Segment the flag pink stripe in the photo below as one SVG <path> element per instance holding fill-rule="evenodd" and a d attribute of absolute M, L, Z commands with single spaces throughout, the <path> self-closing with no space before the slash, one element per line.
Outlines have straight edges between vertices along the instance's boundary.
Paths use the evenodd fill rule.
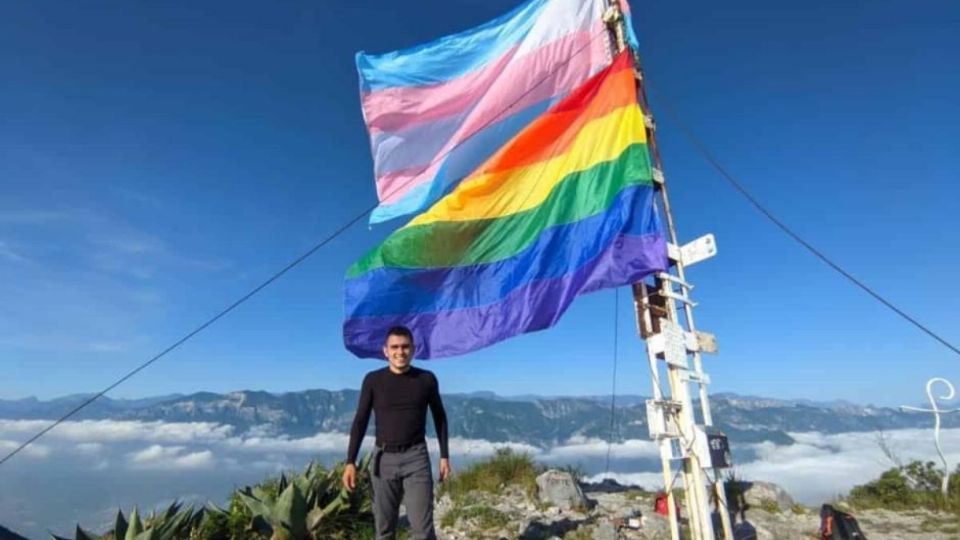
<path fill-rule="evenodd" d="M 377 178 L 377 191 L 382 205 L 401 200 L 405 194 L 419 185 L 432 180 L 443 163 L 442 156 L 446 156 L 452 149 L 489 126 L 527 107 L 568 91 L 610 63 L 610 53 L 606 39 L 598 38 L 591 41 L 581 41 L 579 45 L 573 45 L 573 51 L 589 42 L 563 69 L 558 69 L 546 76 L 555 60 L 544 58 L 541 64 L 528 64 L 525 70 L 510 74 L 513 84 L 495 84 L 478 101 L 458 129 L 437 154 L 440 158 L 429 163 L 412 164 L 406 169 L 392 171 Z M 525 95 L 520 96 L 517 88 L 530 89 Z M 581 39 L 589 40 L 597 35 L 584 38 L 587 34 L 581 32 Z"/>
<path fill-rule="evenodd" d="M 494 83 L 504 69 L 514 60 L 514 56 L 519 49 L 519 44 L 508 50 L 504 55 L 480 69 L 464 76 L 447 82 L 429 86 L 405 87 L 391 87 L 362 95 L 362 105 L 370 133 L 398 131 L 422 122 L 427 122 L 463 111 Z"/>
<path fill-rule="evenodd" d="M 417 87 L 394 87 L 362 94 L 362 106 L 370 131 L 391 132 L 465 111 L 490 90 L 508 81 L 512 91 L 518 94 L 528 89 L 525 85 L 536 81 L 535 75 L 542 76 L 544 69 L 567 61 L 582 64 L 588 60 L 597 60 L 590 54 L 582 49 L 592 37 L 601 42 L 606 41 L 596 36 L 605 29 L 600 22 L 589 32 L 581 31 L 572 33 L 539 48 L 532 53 L 517 57 L 518 45 L 510 49 L 501 57 L 480 69 L 464 76 L 441 84 Z"/>

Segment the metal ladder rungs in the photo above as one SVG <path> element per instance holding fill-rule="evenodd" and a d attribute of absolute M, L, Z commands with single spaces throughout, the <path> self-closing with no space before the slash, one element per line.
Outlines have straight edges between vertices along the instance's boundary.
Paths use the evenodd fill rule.
<path fill-rule="evenodd" d="M 661 291 L 660 294 L 665 297 L 687 304 L 695 308 L 698 304 L 686 296 L 669 291 Z"/>
<path fill-rule="evenodd" d="M 665 272 L 660 272 L 656 274 L 657 278 L 677 284 L 682 286 L 691 291 L 695 286 L 687 282 L 672 274 Z"/>

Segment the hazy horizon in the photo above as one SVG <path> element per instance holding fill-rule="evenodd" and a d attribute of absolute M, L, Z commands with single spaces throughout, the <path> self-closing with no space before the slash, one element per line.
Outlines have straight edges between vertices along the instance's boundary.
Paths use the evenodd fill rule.
<path fill-rule="evenodd" d="M 185 397 L 198 394 L 209 393 L 224 395 L 241 392 L 263 392 L 277 396 L 285 394 L 293 394 L 318 390 L 331 392 L 352 391 L 359 392 L 359 385 L 355 387 L 328 388 L 320 387 L 313 387 L 275 391 L 251 388 L 243 388 L 220 392 L 205 390 L 150 395 L 113 397 L 112 393 L 102 396 L 112 400 L 132 402 L 165 398 Z M 772 400 L 787 402 L 803 402 L 828 405 L 829 404 L 845 403 L 863 407 L 872 406 L 890 408 L 895 408 L 900 405 L 882 405 L 872 402 L 860 402 L 844 399 L 820 399 L 805 397 L 790 397 L 768 396 L 756 394 L 742 394 L 734 392 L 718 392 L 710 391 L 710 397 L 735 397 L 747 399 Z M 533 393 L 513 394 L 502 394 L 489 390 L 469 390 L 454 392 L 442 391 L 442 395 L 491 395 L 503 400 L 534 398 L 548 399 L 557 398 L 610 399 L 612 394 L 588 394 L 537 394 Z M 40 402 L 47 402 L 70 398 L 91 397 L 99 392 L 74 393 L 47 397 L 28 395 L 17 397 L 10 397 L 0 394 L 0 401 L 17 401 L 35 399 Z M 619 399 L 651 398 L 651 393 L 618 393 L 614 396 Z M 924 402 L 921 395 L 914 403 Z M 960 401 L 960 396 L 954 400 Z"/>
<path fill-rule="evenodd" d="M 341 432 L 320 432 L 306 437 L 288 437 L 261 425 L 242 432 L 232 426 L 206 422 L 157 422 L 95 420 L 65 423 L 0 469 L 0 479 L 6 489 L 0 491 L 0 523 L 32 538 L 49 529 L 66 534 L 78 521 L 86 528 L 100 531 L 109 526 L 119 506 L 126 512 L 135 504 L 144 509 L 167 504 L 177 498 L 200 504 L 210 501 L 221 504 L 232 490 L 287 470 L 303 468 L 312 458 L 327 464 L 343 459 L 349 434 Z M 745 479 L 776 482 L 804 504 L 816 505 L 872 478 L 893 465 L 878 446 L 876 432 L 825 434 L 809 432 L 790 434 L 797 441 L 786 446 L 767 442 L 741 444 L 733 441 L 737 473 Z M 627 440 L 610 445 L 611 471 L 603 475 L 608 442 L 597 438 L 574 437 L 558 444 L 541 446 L 453 437 L 449 444 L 455 471 L 504 447 L 531 454 L 537 460 L 553 466 L 575 465 L 583 468 L 591 482 L 606 476 L 653 490 L 662 484 L 657 443 L 644 439 Z M 889 447 L 903 459 L 934 459 L 935 452 L 929 430 L 909 429 L 883 432 Z M 43 420 L 0 420 L 0 451 L 9 451 L 20 441 L 47 425 Z M 952 462 L 960 461 L 960 427 L 943 430 L 944 445 Z M 436 439 L 427 439 L 436 465 Z M 363 448 L 369 450 L 371 439 L 368 435 Z"/>

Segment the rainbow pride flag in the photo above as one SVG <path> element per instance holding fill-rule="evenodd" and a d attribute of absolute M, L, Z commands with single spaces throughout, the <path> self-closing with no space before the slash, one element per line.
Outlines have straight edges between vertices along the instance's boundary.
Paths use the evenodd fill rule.
<path fill-rule="evenodd" d="M 417 358 L 439 358 L 467 353 L 519 334 L 549 327 L 556 323 L 577 295 L 603 288 L 629 284 L 667 266 L 666 246 L 653 201 L 652 173 L 642 114 L 638 105 L 631 59 L 622 52 L 609 67 L 595 75 L 539 117 L 429 209 L 398 230 L 348 270 L 345 289 L 346 318 L 343 327 L 345 346 L 358 357 L 381 357 L 384 334 L 392 325 L 406 325 L 414 332 Z"/>
<path fill-rule="evenodd" d="M 360 78 L 362 109 L 370 137 L 379 205 L 370 217 L 371 224 L 423 211 L 561 97 L 612 62 L 612 56 L 602 17 L 604 6 L 600 0 L 530 0 L 509 13 L 473 29 L 409 49 L 376 55 L 357 53 L 356 62 Z M 634 45 L 637 40 L 627 18 L 627 39 Z M 626 0 L 620 0 L 626 11 Z"/>

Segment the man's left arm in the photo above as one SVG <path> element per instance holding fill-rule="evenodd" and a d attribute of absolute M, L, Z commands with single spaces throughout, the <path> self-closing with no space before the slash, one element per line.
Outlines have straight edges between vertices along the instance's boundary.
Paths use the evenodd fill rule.
<path fill-rule="evenodd" d="M 434 375 L 429 400 L 429 405 L 432 415 L 440 449 L 439 477 L 441 482 L 445 481 L 449 476 L 451 471 L 449 462 L 448 433 L 447 417 L 445 412 L 439 390 L 439 383 Z"/>

